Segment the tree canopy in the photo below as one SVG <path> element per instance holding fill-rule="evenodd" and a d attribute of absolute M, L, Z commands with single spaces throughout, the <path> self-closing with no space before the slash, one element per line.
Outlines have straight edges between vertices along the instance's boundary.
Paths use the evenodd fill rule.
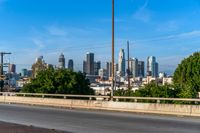
<path fill-rule="evenodd" d="M 84 74 L 80 72 L 74 72 L 70 70 L 66 69 L 59 69 L 47 68 L 49 69 L 39 71 L 36 77 L 31 80 L 31 83 L 24 85 L 24 86 L 21 91 L 27 93 L 43 93 L 62 94 L 81 94 L 85 95 L 90 94 L 94 94 L 94 92 L 89 86 L 89 80 L 87 80 Z"/>
<path fill-rule="evenodd" d="M 135 91 L 129 90 L 131 89 L 125 90 L 119 90 L 115 91 L 115 95 L 120 96 L 128 96 L 145 97 L 158 97 L 169 98 L 173 98 L 177 97 L 176 95 L 177 93 L 173 86 L 171 85 L 165 85 L 163 86 L 155 84 L 157 83 L 152 82 L 152 83 L 146 85 Z"/>
<path fill-rule="evenodd" d="M 200 90 L 200 52 L 197 52 L 187 58 L 184 59 L 178 66 L 174 73 L 173 80 L 175 86 L 180 89 L 180 97 L 190 98 L 194 98 L 197 97 L 197 92 L 199 92 Z"/>

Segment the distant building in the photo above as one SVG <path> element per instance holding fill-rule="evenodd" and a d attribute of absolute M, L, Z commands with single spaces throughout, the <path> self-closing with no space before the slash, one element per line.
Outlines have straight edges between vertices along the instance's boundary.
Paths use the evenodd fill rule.
<path fill-rule="evenodd" d="M 145 65 L 144 61 L 138 61 L 138 76 L 143 78 L 144 76 L 145 78 Z"/>
<path fill-rule="evenodd" d="M 158 63 L 156 62 L 156 58 L 153 56 L 149 56 L 147 59 L 147 75 L 150 76 L 154 77 L 158 77 L 158 70 L 159 72 L 158 67 Z"/>
<path fill-rule="evenodd" d="M 72 59 L 69 59 L 68 62 L 68 69 L 72 70 L 73 72 L 74 68 L 74 64 Z"/>
<path fill-rule="evenodd" d="M 120 49 L 119 55 L 118 68 L 120 70 L 118 70 L 120 74 L 121 77 L 124 77 L 125 75 L 125 70 L 126 72 L 125 68 L 126 70 L 125 65 L 126 61 L 125 60 L 125 54 L 124 49 Z"/>
<path fill-rule="evenodd" d="M 138 77 L 138 72 L 139 74 L 138 69 L 138 59 L 137 58 L 133 58 L 129 60 L 129 66 L 130 76 L 131 74 L 133 78 Z"/>
<path fill-rule="evenodd" d="M 51 64 L 46 64 L 46 67 L 49 68 L 53 68 L 55 67 Z"/>
<path fill-rule="evenodd" d="M 14 64 L 10 64 L 9 67 L 9 73 L 16 73 L 16 65 Z"/>
<path fill-rule="evenodd" d="M 32 76 L 34 79 L 39 71 L 47 69 L 47 65 L 43 59 L 43 56 L 38 57 L 40 58 L 36 58 L 36 62 L 33 64 L 31 70 L 32 68 Z"/>
<path fill-rule="evenodd" d="M 108 77 L 112 77 L 112 63 L 111 62 L 107 62 L 106 65 L 107 75 Z"/>
<path fill-rule="evenodd" d="M 107 70 L 105 69 L 99 69 L 99 75 L 101 79 L 108 79 Z"/>
<path fill-rule="evenodd" d="M 58 67 L 62 69 L 65 68 L 65 58 L 63 54 L 62 52 L 60 56 L 59 57 L 59 61 L 58 59 L 59 63 Z"/>
<path fill-rule="evenodd" d="M 32 76 L 32 70 L 27 70 L 27 76 L 30 77 Z"/>
<path fill-rule="evenodd" d="M 119 71 L 119 66 L 117 62 L 115 65 L 115 71 Z"/>
<path fill-rule="evenodd" d="M 156 61 L 155 66 L 155 77 L 158 77 L 159 75 L 159 65 Z"/>
<path fill-rule="evenodd" d="M 27 77 L 28 75 L 28 70 L 26 69 L 22 69 L 21 72 L 21 77 Z"/>
<path fill-rule="evenodd" d="M 94 53 L 89 53 L 89 51 L 86 55 L 86 61 L 83 61 L 83 70 L 86 74 L 90 75 L 94 75 L 95 74 L 94 71 Z"/>
<path fill-rule="evenodd" d="M 160 72 L 159 74 L 159 78 L 163 78 L 167 77 L 167 74 L 163 72 Z"/>
<path fill-rule="evenodd" d="M 86 61 L 83 61 L 83 73 L 87 73 L 87 65 Z"/>
<path fill-rule="evenodd" d="M 38 56 L 40 57 L 37 57 L 35 62 L 41 61 L 42 63 L 43 61 L 43 56 Z"/>
<path fill-rule="evenodd" d="M 99 69 L 101 69 L 101 62 L 99 61 L 95 62 L 94 63 L 94 73 L 95 75 L 99 75 Z"/>

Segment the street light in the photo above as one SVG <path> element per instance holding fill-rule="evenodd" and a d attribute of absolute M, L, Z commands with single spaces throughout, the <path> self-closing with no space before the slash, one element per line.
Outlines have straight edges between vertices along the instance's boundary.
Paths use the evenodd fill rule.
<path fill-rule="evenodd" d="M 111 97 L 112 100 L 114 93 L 114 79 L 115 75 L 114 70 L 114 34 L 115 36 L 114 31 L 115 26 L 114 23 L 114 0 L 112 0 L 112 84 Z"/>

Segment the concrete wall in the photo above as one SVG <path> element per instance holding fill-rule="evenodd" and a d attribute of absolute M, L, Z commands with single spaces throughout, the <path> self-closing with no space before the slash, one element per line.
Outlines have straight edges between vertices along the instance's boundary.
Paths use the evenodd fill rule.
<path fill-rule="evenodd" d="M 52 106 L 58 107 L 75 108 L 93 109 L 102 110 L 110 110 L 119 111 L 134 112 L 149 113 L 168 114 L 178 115 L 193 116 L 200 116 L 200 105 L 185 105 L 169 104 L 149 103 L 141 103 L 125 102 L 121 102 L 103 101 L 83 100 L 62 99 L 42 98 L 27 97 L 11 96 L 0 96 L 0 102 L 3 103 L 8 103 L 27 104 L 33 105 Z"/>

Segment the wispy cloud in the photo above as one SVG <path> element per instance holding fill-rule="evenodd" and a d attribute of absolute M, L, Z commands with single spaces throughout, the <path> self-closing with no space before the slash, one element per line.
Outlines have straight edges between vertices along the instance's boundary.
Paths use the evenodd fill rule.
<path fill-rule="evenodd" d="M 164 37 L 162 38 L 165 39 L 183 39 L 195 37 L 199 37 L 200 35 L 200 30 L 194 30 L 194 31 L 179 33 L 181 34 L 176 34 Z"/>
<path fill-rule="evenodd" d="M 138 40 L 135 41 L 139 42 L 151 42 L 164 41 L 179 40 L 192 39 L 190 38 L 200 37 L 200 30 L 195 30 L 191 31 L 185 32 L 169 35 L 165 36 L 160 36 L 148 39 Z"/>
<path fill-rule="evenodd" d="M 39 39 L 34 39 L 36 38 L 32 39 L 33 42 L 37 47 L 39 49 L 45 48 L 45 45 L 43 41 Z"/>
<path fill-rule="evenodd" d="M 159 32 L 162 31 L 160 32 L 165 32 L 174 31 L 178 29 L 179 27 L 177 21 L 173 20 L 172 20 L 159 24 L 156 30 Z"/>
<path fill-rule="evenodd" d="M 47 27 L 46 26 L 46 30 L 50 33 L 49 34 L 57 36 L 63 36 L 67 35 L 67 33 L 64 29 L 57 26 L 52 25 Z"/>
<path fill-rule="evenodd" d="M 144 22 L 148 22 L 149 21 L 151 17 L 151 12 L 150 14 L 151 11 L 147 9 L 147 8 L 149 1 L 150 0 L 146 0 L 145 2 L 133 15 L 134 18 Z"/>

